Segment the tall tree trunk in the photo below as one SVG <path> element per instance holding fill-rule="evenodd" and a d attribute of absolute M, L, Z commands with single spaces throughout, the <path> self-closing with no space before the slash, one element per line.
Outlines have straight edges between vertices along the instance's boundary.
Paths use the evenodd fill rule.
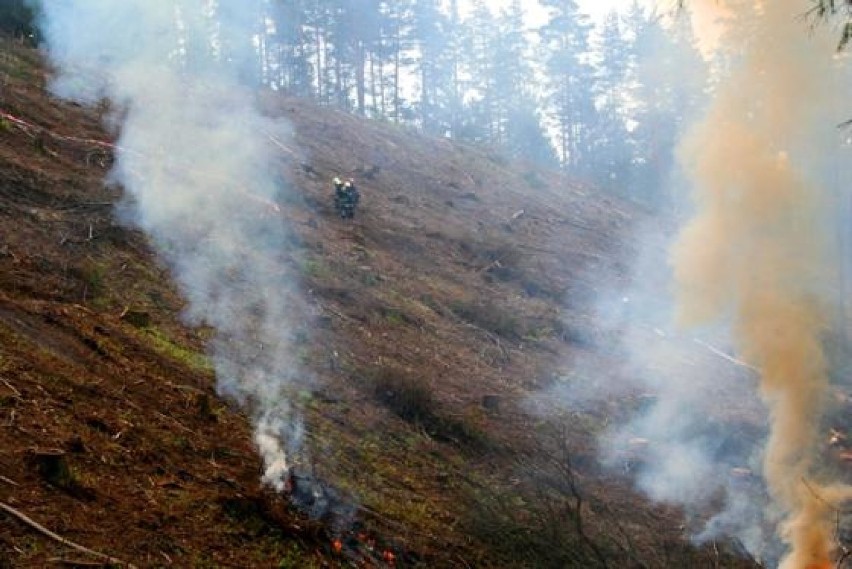
<path fill-rule="evenodd" d="M 397 23 L 395 33 L 394 71 L 393 95 L 394 123 L 400 123 L 400 106 L 399 83 L 401 60 L 401 32 L 398 21 Z"/>
<path fill-rule="evenodd" d="M 387 115 L 386 92 L 387 88 L 387 82 L 384 71 L 384 60 L 382 57 L 379 62 L 378 71 L 379 93 L 379 113 L 381 117 L 385 118 Z"/>
<path fill-rule="evenodd" d="M 369 68 L 371 103 L 374 115 L 378 115 L 377 108 L 378 110 L 377 99 L 377 82 L 375 64 L 375 52 L 371 50 L 369 58 L 370 63 Z"/>
<path fill-rule="evenodd" d="M 323 48 L 322 37 L 319 23 L 315 23 L 315 42 L 316 64 L 317 101 L 323 102 L 324 92 L 324 73 L 322 60 Z"/>
<path fill-rule="evenodd" d="M 365 82 L 365 47 L 362 39 L 355 39 L 356 52 L 355 55 L 356 60 L 355 64 L 356 79 L 355 77 L 356 85 L 357 109 L 359 115 L 363 116 L 366 114 L 365 110 L 365 91 L 366 87 Z"/>
<path fill-rule="evenodd" d="M 343 88 L 342 65 L 340 58 L 335 58 L 334 63 L 334 82 L 335 94 L 337 102 L 337 106 L 342 109 L 345 108 L 343 97 L 344 87 Z"/>

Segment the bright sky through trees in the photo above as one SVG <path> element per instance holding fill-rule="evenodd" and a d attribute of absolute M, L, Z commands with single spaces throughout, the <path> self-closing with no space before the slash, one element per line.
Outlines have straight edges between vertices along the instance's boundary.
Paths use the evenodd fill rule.
<path fill-rule="evenodd" d="M 585 12 L 597 20 L 601 19 L 609 12 L 613 10 L 618 10 L 623 11 L 632 3 L 628 0 L 578 0 L 577 3 L 581 11 Z"/>
<path fill-rule="evenodd" d="M 708 52 L 712 50 L 718 37 L 720 30 L 716 20 L 726 12 L 725 0 L 721 0 L 715 4 L 698 2 L 690 4 L 694 27 L 703 51 Z M 582 12 L 588 15 L 596 22 L 601 22 L 608 13 L 614 10 L 625 12 L 632 3 L 632 0 L 576 0 L 578 6 Z M 537 25 L 546 21 L 546 12 L 537 0 L 523 2 L 523 6 L 527 14 L 528 23 L 533 26 Z M 644 6 L 646 10 L 652 10 L 659 14 L 671 13 L 679 3 L 675 0 L 640 0 L 640 4 Z M 487 0 L 486 4 L 496 14 L 510 5 L 511 0 Z M 460 0 L 459 5 L 463 15 L 470 7 L 471 3 L 467 0 Z"/>
<path fill-rule="evenodd" d="M 610 11 L 615 9 L 622 10 L 626 9 L 632 0 L 577 0 L 577 4 L 583 12 L 589 15 L 596 20 L 600 20 Z M 528 10 L 531 18 L 534 21 L 543 16 L 543 9 L 539 6 L 538 2 L 524 2 L 524 8 Z M 485 3 L 496 13 L 509 5 L 510 0 L 490 0 Z M 464 11 L 467 7 L 468 2 L 463 1 L 459 3 Z"/>

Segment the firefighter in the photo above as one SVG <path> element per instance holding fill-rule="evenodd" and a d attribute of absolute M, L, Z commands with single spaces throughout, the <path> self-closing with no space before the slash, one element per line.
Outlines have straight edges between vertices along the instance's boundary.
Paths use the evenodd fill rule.
<path fill-rule="evenodd" d="M 344 184 L 338 176 L 333 179 L 333 183 L 335 194 L 335 199 L 342 197 L 343 193 Z"/>
<path fill-rule="evenodd" d="M 338 176 L 333 179 L 334 193 L 334 198 L 333 196 L 335 210 L 340 211 L 345 197 L 344 188 L 344 184 Z"/>
<path fill-rule="evenodd" d="M 355 209 L 360 200 L 360 195 L 354 183 L 354 180 L 350 178 L 341 186 L 338 185 L 339 179 L 335 178 L 335 205 L 342 219 L 350 219 L 354 217 Z"/>
<path fill-rule="evenodd" d="M 344 192 L 346 196 L 349 203 L 351 203 L 352 212 L 354 215 L 354 209 L 358 204 L 360 200 L 360 196 L 359 192 L 354 183 L 354 179 L 349 178 L 344 185 Z"/>

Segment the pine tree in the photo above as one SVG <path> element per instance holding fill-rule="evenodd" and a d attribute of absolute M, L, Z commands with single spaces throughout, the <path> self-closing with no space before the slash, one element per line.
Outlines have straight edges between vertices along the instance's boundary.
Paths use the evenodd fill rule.
<path fill-rule="evenodd" d="M 463 31 L 461 67 L 467 82 L 462 81 L 463 90 L 467 96 L 467 112 L 458 130 L 458 138 L 474 142 L 484 142 L 494 140 L 496 135 L 495 131 L 496 101 L 494 80 L 495 74 L 494 69 L 495 61 L 493 54 L 496 45 L 497 23 L 495 18 L 482 0 L 473 0 L 471 14 L 465 21 Z"/>
<path fill-rule="evenodd" d="M 378 47 L 375 53 L 377 66 L 377 98 L 378 116 L 389 117 L 395 122 L 401 122 L 405 108 L 405 102 L 402 95 L 401 86 L 405 66 L 412 19 L 412 0 L 404 0 L 392 1 L 381 2 L 379 7 L 380 25 Z"/>
<path fill-rule="evenodd" d="M 632 159 L 627 126 L 627 110 L 630 103 L 626 88 L 627 74 L 630 62 L 629 42 L 624 37 L 618 13 L 610 12 L 606 17 L 601 28 L 597 42 L 594 92 L 597 110 L 593 127 L 593 139 L 594 149 L 590 160 L 592 173 L 597 184 L 605 188 L 623 190 Z"/>
<path fill-rule="evenodd" d="M 656 207 L 671 205 L 670 179 L 676 165 L 675 156 L 676 145 L 687 119 L 695 115 L 703 101 L 702 93 L 706 90 L 707 66 L 698 48 L 691 26 L 691 19 L 687 13 L 679 13 L 667 30 L 653 14 L 646 19 L 641 29 L 636 32 L 635 47 L 637 58 L 633 95 L 638 103 L 633 118 L 636 124 L 633 134 L 634 162 L 631 193 L 633 197 Z"/>
<path fill-rule="evenodd" d="M 192 12 L 190 5 L 184 15 L 187 19 L 209 18 L 214 21 L 218 20 L 219 25 L 214 24 L 217 30 L 219 49 L 218 57 L 220 65 L 229 67 L 239 76 L 243 84 L 258 86 L 263 82 L 263 63 L 262 52 L 255 43 L 256 38 L 264 35 L 266 4 L 264 0 L 221 0 L 210 4 L 210 16 L 203 16 Z M 231 25 L 220 25 L 224 22 L 231 23 Z M 248 34 L 245 30 L 252 30 Z"/>
<path fill-rule="evenodd" d="M 280 88 L 296 96 L 308 97 L 314 93 L 313 74 L 316 70 L 312 64 L 311 39 L 308 27 L 308 0 L 278 0 L 270 5 L 270 19 L 275 23 L 270 38 L 270 60 L 271 73 L 269 84 L 275 88 Z"/>
<path fill-rule="evenodd" d="M 507 119 L 508 127 L 508 134 L 506 142 L 502 145 L 511 157 L 526 160 L 533 163 L 549 167 L 557 167 L 559 162 L 550 138 L 545 130 L 537 108 L 536 101 L 529 99 L 510 108 Z"/>
<path fill-rule="evenodd" d="M 449 121 L 443 103 L 445 94 L 452 90 L 452 69 L 449 61 L 450 49 L 449 21 L 442 11 L 438 0 L 415 0 L 413 14 L 413 38 L 417 48 L 416 69 L 420 83 L 419 110 L 419 117 L 422 128 L 427 132 L 433 134 L 446 134 L 449 129 Z"/>
<path fill-rule="evenodd" d="M 446 88 L 445 97 L 445 104 L 449 122 L 449 132 L 451 137 L 457 138 L 460 132 L 465 109 L 464 100 L 464 83 L 462 79 L 462 54 L 464 47 L 464 36 L 463 27 L 459 13 L 458 0 L 450 0 L 448 26 L 448 32 L 449 40 L 447 46 L 446 61 L 449 83 Z"/>
<path fill-rule="evenodd" d="M 554 152 L 539 115 L 539 102 L 530 86 L 537 83 L 529 52 L 529 43 L 526 36 L 524 14 L 520 0 L 514 0 L 500 18 L 492 68 L 495 73 L 495 107 L 497 111 L 496 137 L 494 141 L 507 150 L 509 155 L 551 165 L 556 163 Z"/>
<path fill-rule="evenodd" d="M 327 53 L 330 61 L 329 99 L 339 108 L 348 111 L 353 109 L 353 103 L 351 95 L 352 86 L 354 80 L 357 53 L 355 52 L 357 41 L 356 36 L 357 32 L 350 24 L 354 16 L 355 9 L 353 0 L 326 0 L 328 5 L 329 23 L 329 44 Z"/>
<path fill-rule="evenodd" d="M 559 157 L 563 167 L 577 174 L 587 175 L 591 167 L 589 162 L 592 150 L 592 134 L 590 125 L 594 123 L 595 109 L 592 90 L 593 70 L 586 58 L 589 48 L 589 35 L 591 26 L 586 15 L 581 14 L 575 0 L 542 0 L 542 4 L 549 9 L 549 19 L 540 31 L 545 53 L 545 66 L 549 82 L 548 86 L 550 94 L 549 107 L 555 121 L 559 143 Z"/>
<path fill-rule="evenodd" d="M 0 4 L 0 32 L 4 32 L 20 38 L 27 38 L 32 43 L 38 42 L 38 34 L 36 26 L 36 12 L 31 3 L 26 0 L 3 0 Z"/>

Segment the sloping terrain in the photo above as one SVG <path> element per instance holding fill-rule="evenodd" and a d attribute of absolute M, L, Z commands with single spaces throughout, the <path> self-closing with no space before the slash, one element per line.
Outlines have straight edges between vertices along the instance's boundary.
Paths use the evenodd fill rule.
<path fill-rule="evenodd" d="M 119 220 L 124 204 L 121 188 L 103 183 L 113 159 L 99 110 L 58 102 L 45 94 L 45 72 L 36 52 L 3 42 L 0 57 L 0 401 L 0 501 L 72 541 L 139 566 L 224 567 L 395 566 L 454 567 L 733 567 L 741 564 L 719 547 L 694 550 L 683 534 L 680 512 L 646 503 L 621 478 L 598 470 L 593 439 L 609 418 L 598 411 L 565 414 L 564 421 L 544 422 L 527 411 L 527 395 L 547 386 L 565 363 L 580 355 L 599 364 L 602 377 L 617 377 L 620 366 L 591 317 L 594 300 L 601 287 L 619 288 L 631 255 L 630 229 L 647 214 L 554 175 L 505 161 L 497 155 L 272 94 L 261 94 L 259 104 L 270 115 L 284 117 L 294 125 L 292 140 L 269 140 L 280 153 L 281 182 L 298 191 L 281 200 L 279 214 L 292 230 L 304 292 L 317 316 L 315 329 L 306 335 L 298 357 L 314 377 L 314 389 L 298 394 L 306 416 L 306 452 L 295 479 L 321 481 L 328 503 L 300 507 L 260 486 L 260 462 L 252 446 L 250 425 L 233 404 L 216 398 L 214 375 L 204 352 L 211 330 L 189 328 L 180 321 L 183 301 L 143 235 Z M 99 558 L 70 550 L 6 510 L 0 517 L 0 567 L 40 567 L 57 560 L 67 564 L 99 562 Z M 353 221 L 337 219 L 331 207 L 330 180 L 336 175 L 356 177 L 362 194 L 361 208 Z M 639 399 L 618 402 L 609 413 L 627 412 Z"/>

